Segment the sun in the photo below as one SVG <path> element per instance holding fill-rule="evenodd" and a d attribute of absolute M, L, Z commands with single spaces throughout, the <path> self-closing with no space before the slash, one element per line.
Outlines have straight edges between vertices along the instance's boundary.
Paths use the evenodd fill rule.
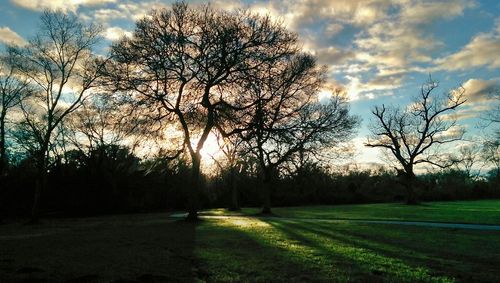
<path fill-rule="evenodd" d="M 207 138 L 205 142 L 203 147 L 200 152 L 202 156 L 202 159 L 209 162 L 215 158 L 216 158 L 222 154 L 222 153 L 219 146 L 217 141 L 217 137 L 212 133 L 210 133 Z"/>

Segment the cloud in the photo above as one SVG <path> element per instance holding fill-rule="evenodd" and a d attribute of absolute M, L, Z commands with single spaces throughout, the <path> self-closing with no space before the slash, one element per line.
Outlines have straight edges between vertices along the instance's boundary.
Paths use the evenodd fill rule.
<path fill-rule="evenodd" d="M 211 2 L 212 8 L 229 10 L 247 8 L 255 13 L 266 14 L 281 21 L 300 35 L 304 51 L 310 52 L 316 55 L 319 63 L 329 65 L 332 77 L 339 76 L 344 77 L 353 99 L 370 98 L 385 94 L 385 91 L 400 87 L 409 72 L 435 71 L 429 66 L 434 66 L 434 53 L 444 47 L 444 43 L 428 29 L 438 21 L 449 20 L 463 15 L 467 9 L 475 8 L 473 0 L 444 0 L 440 1 L 390 0 L 290 0 L 285 5 L 280 1 L 255 0 L 250 2 L 239 0 L 216 0 Z M 143 17 L 152 9 L 170 7 L 171 0 L 162 1 L 152 0 L 141 2 L 135 2 L 128 0 L 123 0 L 87 13 L 85 17 L 89 20 L 98 20 L 108 27 L 104 36 L 112 41 L 125 32 L 117 28 L 115 20 L 136 20 Z M 203 5 L 203 0 L 192 0 L 189 5 Z"/>
<path fill-rule="evenodd" d="M 112 41 L 118 40 L 119 39 L 125 36 L 127 37 L 131 37 L 132 35 L 132 33 L 131 32 L 119 27 L 110 27 L 106 29 L 104 33 L 104 37 Z"/>
<path fill-rule="evenodd" d="M 427 32 L 423 26 L 430 25 L 438 20 L 449 19 L 462 15 L 465 9 L 470 8 L 475 6 L 469 1 L 422 2 L 409 2 L 403 1 L 398 5 L 394 5 L 400 9 L 394 14 L 387 16 L 385 20 L 376 22 L 356 36 L 355 43 L 360 51 L 359 59 L 369 64 L 386 67 L 403 68 L 416 63 L 427 63 L 433 61 L 430 53 L 438 48 L 443 46 L 443 43 Z"/>
<path fill-rule="evenodd" d="M 102 0 L 104 2 L 116 2 L 116 5 L 109 7 L 94 10 L 88 13 L 84 13 L 83 17 L 88 20 L 96 20 L 107 25 L 111 20 L 122 19 L 126 19 L 136 21 L 144 17 L 153 10 L 172 7 L 170 5 L 176 1 L 172 0 L 169 0 L 161 2 L 157 0 L 146 1 Z M 233 10 L 245 7 L 240 3 L 235 1 L 227 1 L 217 0 L 209 2 L 211 6 L 217 9 Z M 200 0 L 201 1 L 188 1 L 190 5 L 194 6 L 201 5 L 205 5 L 206 3 Z M 266 8 L 262 8 L 262 13 L 267 12 Z M 92 1 L 100 1 L 98 0 L 89 0 Z"/>
<path fill-rule="evenodd" d="M 491 110 L 495 105 L 495 103 L 491 101 L 495 100 L 493 94 L 500 89 L 500 78 L 497 78 L 488 80 L 471 78 L 461 85 L 465 91 L 464 94 L 466 101 L 461 107 L 457 108 L 456 112 L 442 117 L 447 120 L 463 120 L 478 117 Z M 451 93 L 460 93 L 459 89 L 455 89 Z"/>
<path fill-rule="evenodd" d="M 101 23 L 105 23 L 107 22 L 115 19 L 126 18 L 129 16 L 121 11 L 122 10 L 116 9 L 106 8 L 104 9 L 97 9 L 92 11 L 91 14 L 82 14 L 81 17 L 87 20 L 95 20 Z"/>
<path fill-rule="evenodd" d="M 441 132 L 435 135 L 436 140 L 441 140 L 455 139 L 459 138 L 463 136 L 465 132 L 465 127 L 460 125 L 453 125 L 447 130 L 443 132 Z"/>
<path fill-rule="evenodd" d="M 475 2 L 468 0 L 450 0 L 446 1 L 422 2 L 416 2 L 409 5 L 405 5 L 401 13 L 401 20 L 412 23 L 428 23 L 445 18 L 446 19 L 451 19 L 455 17 L 463 15 L 465 9 L 471 8 L 475 7 Z"/>
<path fill-rule="evenodd" d="M 75 12 L 81 6 L 96 6 L 108 3 L 113 3 L 117 0 L 11 0 L 12 3 L 20 7 L 32 10 L 39 11 L 46 9 L 57 10 L 55 9 L 60 9 L 64 11 L 70 11 Z"/>
<path fill-rule="evenodd" d="M 355 54 L 353 51 L 343 50 L 333 46 L 331 46 L 331 47 L 319 49 L 315 51 L 315 55 L 318 57 L 318 61 L 323 64 L 334 65 L 341 64 L 351 59 L 355 58 Z"/>
<path fill-rule="evenodd" d="M 327 0 L 295 0 L 297 1 L 292 1 L 288 10 L 290 14 L 289 18 L 293 18 L 292 25 L 296 27 L 327 20 L 332 20 L 357 25 L 368 25 L 374 22 L 382 19 L 386 17 L 388 9 L 393 5 L 390 1 L 382 0 L 339 0 L 335 1 Z"/>
<path fill-rule="evenodd" d="M 0 27 L 0 42 L 2 42 L 6 44 L 23 45 L 27 42 L 19 35 L 8 27 Z"/>
<path fill-rule="evenodd" d="M 344 26 L 338 23 L 330 23 L 326 25 L 325 30 L 325 35 L 330 36 L 330 37 L 336 35 L 343 30 Z"/>
<path fill-rule="evenodd" d="M 470 79 L 464 83 L 463 86 L 465 90 L 465 95 L 468 102 L 471 103 L 484 102 L 492 99 L 491 94 L 500 88 L 500 82 L 494 79 L 490 80 L 474 79 Z"/>
<path fill-rule="evenodd" d="M 386 74 L 380 73 L 376 75 L 373 79 L 366 83 L 366 87 L 371 90 L 384 90 L 397 88 L 399 86 L 403 83 L 405 72 L 402 72 L 398 73 L 394 73 Z"/>
<path fill-rule="evenodd" d="M 346 76 L 344 77 L 350 82 L 346 85 L 347 93 L 348 95 L 350 100 L 352 101 L 360 99 L 360 95 L 363 91 L 363 87 L 358 77 Z"/>
<path fill-rule="evenodd" d="M 379 23 L 370 28 L 365 35 L 359 37 L 354 41 L 360 51 L 358 59 L 371 65 L 384 67 L 397 68 L 404 68 L 411 64 L 431 61 L 431 57 L 427 53 L 441 44 L 431 37 L 423 35 L 420 31 L 412 27 L 401 26 L 397 23 L 385 22 Z"/>
<path fill-rule="evenodd" d="M 499 54 L 500 46 L 500 31 L 498 29 L 490 33 L 483 33 L 476 36 L 464 47 L 457 52 L 448 56 L 438 60 L 437 69 L 450 70 L 462 70 L 477 67 L 485 66 L 491 69 L 498 68 L 500 67 L 500 58 Z"/>

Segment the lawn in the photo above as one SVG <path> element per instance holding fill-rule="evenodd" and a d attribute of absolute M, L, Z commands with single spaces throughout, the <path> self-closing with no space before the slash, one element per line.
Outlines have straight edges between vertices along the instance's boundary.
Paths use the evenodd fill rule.
<path fill-rule="evenodd" d="M 500 200 L 479 200 L 477 201 L 432 202 L 424 203 L 418 205 L 410 206 L 399 203 L 371 204 L 347 205 L 325 206 L 310 206 L 274 208 L 273 211 L 276 215 L 291 218 L 309 218 L 332 219 L 351 219 L 413 221 L 423 221 L 453 223 L 491 224 L 500 225 Z M 242 210 L 242 215 L 250 215 L 258 213 L 260 209 L 254 208 L 246 208 Z M 208 210 L 203 213 L 207 214 L 223 215 L 228 213 L 224 210 L 220 209 L 218 210 Z"/>
<path fill-rule="evenodd" d="M 400 206 L 393 204 L 375 205 L 287 208 L 275 209 L 276 213 L 290 218 L 276 217 L 260 218 L 243 215 L 204 220 L 196 224 L 173 220 L 165 213 L 110 216 L 76 219 L 47 219 L 41 225 L 5 224 L 0 226 L 0 282 L 235 282 L 301 282 L 305 281 L 320 282 L 370 281 L 379 282 L 482 282 L 499 282 L 497 271 L 500 261 L 500 232 L 347 222 L 319 222 L 308 218 L 353 218 L 400 219 L 457 222 L 475 222 L 468 214 L 461 220 L 459 210 L 490 217 L 477 219 L 482 223 L 499 223 L 494 201 L 475 202 L 433 203 L 424 205 L 434 208 L 436 218 L 429 212 L 416 206 Z M 210 212 L 224 214 L 222 209 Z M 395 207 L 390 214 L 389 207 Z M 244 210 L 250 214 L 254 210 Z"/>

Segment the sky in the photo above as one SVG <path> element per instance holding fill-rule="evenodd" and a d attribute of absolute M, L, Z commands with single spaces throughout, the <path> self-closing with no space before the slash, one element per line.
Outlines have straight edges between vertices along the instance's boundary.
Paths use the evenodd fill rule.
<path fill-rule="evenodd" d="M 436 1 L 400 0 L 295 0 L 285 1 L 217 0 L 210 2 L 212 6 L 223 9 L 249 9 L 258 13 L 268 14 L 283 22 L 289 29 L 298 32 L 303 49 L 316 55 L 319 63 L 329 66 L 329 84 L 345 88 L 350 98 L 352 112 L 363 119 L 362 126 L 354 140 L 358 153 L 356 159 L 360 162 L 381 162 L 378 149 L 370 149 L 363 146 L 369 132 L 367 126 L 372 118 L 370 110 L 376 105 L 406 105 L 419 91 L 422 84 L 431 76 L 440 83 L 439 92 L 446 92 L 462 86 L 466 89 L 467 102 L 457 114 L 458 125 L 467 130 L 466 138 L 474 141 L 483 130 L 480 126 L 480 115 L 492 107 L 488 94 L 500 87 L 500 0 L 448 0 Z M 0 43 L 22 44 L 35 33 L 41 12 L 45 9 L 60 9 L 78 15 L 84 22 L 97 22 L 104 26 L 104 38 L 97 51 L 104 55 L 110 42 L 133 32 L 135 21 L 154 8 L 167 7 L 174 1 L 102 0 L 0 0 Z M 194 5 L 206 3 L 205 1 L 186 1 Z"/>

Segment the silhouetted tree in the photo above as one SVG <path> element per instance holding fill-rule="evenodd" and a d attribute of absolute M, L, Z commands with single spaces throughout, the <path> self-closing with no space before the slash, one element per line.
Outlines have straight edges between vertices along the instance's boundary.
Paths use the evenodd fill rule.
<path fill-rule="evenodd" d="M 500 111 L 500 87 L 490 94 L 491 100 L 492 109 L 486 112 L 481 118 L 487 122 L 482 125 L 485 129 L 489 128 L 493 131 L 489 134 L 485 135 L 485 139 L 483 143 L 482 152 L 482 158 L 488 166 L 492 166 L 490 174 L 495 175 L 498 181 L 500 177 Z"/>
<path fill-rule="evenodd" d="M 318 94 L 324 82 L 326 69 L 316 65 L 315 58 L 310 55 L 295 52 L 274 63 L 265 65 L 265 70 L 253 74 L 251 79 L 246 87 L 256 102 L 250 111 L 246 112 L 246 117 L 238 119 L 247 122 L 246 129 L 243 133 L 243 139 L 247 141 L 247 145 L 258 160 L 262 175 L 262 196 L 263 206 L 262 213 L 266 214 L 271 213 L 271 191 L 273 181 L 278 177 L 280 168 L 297 153 L 306 154 L 335 146 L 342 142 L 349 140 L 358 124 L 358 118 L 349 114 L 348 102 L 344 93 L 335 90 L 327 101 L 319 102 Z"/>
<path fill-rule="evenodd" d="M 500 122 L 500 87 L 496 88 L 492 93 L 490 93 L 492 105 L 493 105 L 492 109 L 487 112 L 482 118 L 497 126 Z M 496 129 L 497 133 L 497 137 L 499 135 L 498 133 L 499 129 Z"/>
<path fill-rule="evenodd" d="M 6 143 L 6 136 L 7 116 L 10 110 L 19 105 L 23 99 L 30 95 L 31 91 L 29 84 L 29 80 L 20 77 L 15 65 L 12 49 L 9 48 L 5 54 L 2 54 L 0 58 L 0 179 L 8 166 L 8 161 Z"/>
<path fill-rule="evenodd" d="M 478 168 L 473 168 L 477 165 L 481 158 L 481 147 L 472 143 L 471 145 L 467 145 L 461 146 L 458 150 L 458 154 L 453 157 L 457 162 L 455 164 L 456 168 L 464 172 L 468 178 L 477 177 L 480 173 Z M 475 169 L 476 173 L 473 173 Z"/>
<path fill-rule="evenodd" d="M 219 124 L 229 112 L 239 111 L 251 106 L 253 102 L 245 98 L 245 93 L 240 91 L 249 71 L 259 69 L 264 62 L 271 63 L 288 54 L 295 48 L 296 36 L 286 31 L 281 24 L 275 23 L 269 18 L 242 11 L 230 12 L 215 10 L 209 6 L 198 8 L 192 8 L 181 2 L 173 5 L 171 10 L 154 10 L 150 16 L 138 21 L 132 38 L 123 38 L 112 46 L 112 57 L 115 63 L 108 66 L 107 73 L 118 91 L 132 91 L 133 96 L 151 105 L 151 109 L 158 112 L 157 118 L 176 123 L 184 135 L 184 146 L 190 155 L 192 166 L 192 185 L 189 190 L 188 219 L 197 219 L 197 196 L 200 184 L 200 174 L 201 150 L 211 130 Z M 231 129 L 226 129 L 225 135 L 231 135 Z"/>
<path fill-rule="evenodd" d="M 481 155 L 486 164 L 492 167 L 491 170 L 490 174 L 495 175 L 497 179 L 500 179 L 500 139 L 491 139 L 487 140 L 483 143 Z"/>
<path fill-rule="evenodd" d="M 26 99 L 20 104 L 24 118 L 20 125 L 23 135 L 17 136 L 27 138 L 26 143 L 32 143 L 31 145 L 36 163 L 37 177 L 32 212 L 33 219 L 37 220 L 40 201 L 40 197 L 47 180 L 47 171 L 49 160 L 49 156 L 54 139 L 57 134 L 56 130 L 69 114 L 75 111 L 81 104 L 83 100 L 91 94 L 90 89 L 95 86 L 95 81 L 97 77 L 97 68 L 90 48 L 99 40 L 100 27 L 92 25 L 86 26 L 79 22 L 75 15 L 65 14 L 61 12 L 45 11 L 41 17 L 40 29 L 34 38 L 32 38 L 26 46 L 12 48 L 16 67 L 23 76 L 29 78 L 33 84 L 34 92 L 30 99 Z"/>
<path fill-rule="evenodd" d="M 117 94 L 99 94 L 83 102 L 80 108 L 71 115 L 65 124 L 65 130 L 66 140 L 70 141 L 73 146 L 79 149 L 86 154 L 98 148 L 104 148 L 109 145 L 126 145 L 133 150 L 138 141 L 136 140 L 141 136 L 137 129 L 141 122 L 142 118 L 139 113 L 135 110 L 133 103 L 129 103 L 128 96 Z"/>
<path fill-rule="evenodd" d="M 419 96 L 414 99 L 413 103 L 403 108 L 376 106 L 371 112 L 375 116 L 370 128 L 372 134 L 365 145 L 369 147 L 378 147 L 388 150 L 403 169 L 398 169 L 398 174 L 407 190 L 407 204 L 414 204 L 418 202 L 414 187 L 416 177 L 414 171 L 416 165 L 427 164 L 443 168 L 451 166 L 454 162 L 448 157 L 444 157 L 438 146 L 460 140 L 464 133 L 459 129 L 456 133 L 456 120 L 445 116 L 456 109 L 465 102 L 464 95 L 465 90 L 461 87 L 442 96 L 435 95 L 433 91 L 438 87 L 438 83 L 429 77 L 429 81 L 422 85 Z"/>
<path fill-rule="evenodd" d="M 227 173 L 227 183 L 230 190 L 230 199 L 229 210 L 234 211 L 239 211 L 240 209 L 239 193 L 238 188 L 238 177 L 244 167 L 245 158 L 243 157 L 246 153 L 245 151 L 244 142 L 239 135 L 232 135 L 225 138 L 216 133 L 218 145 L 223 156 L 224 161 L 223 161 L 213 155 L 212 158 L 221 171 Z"/>

